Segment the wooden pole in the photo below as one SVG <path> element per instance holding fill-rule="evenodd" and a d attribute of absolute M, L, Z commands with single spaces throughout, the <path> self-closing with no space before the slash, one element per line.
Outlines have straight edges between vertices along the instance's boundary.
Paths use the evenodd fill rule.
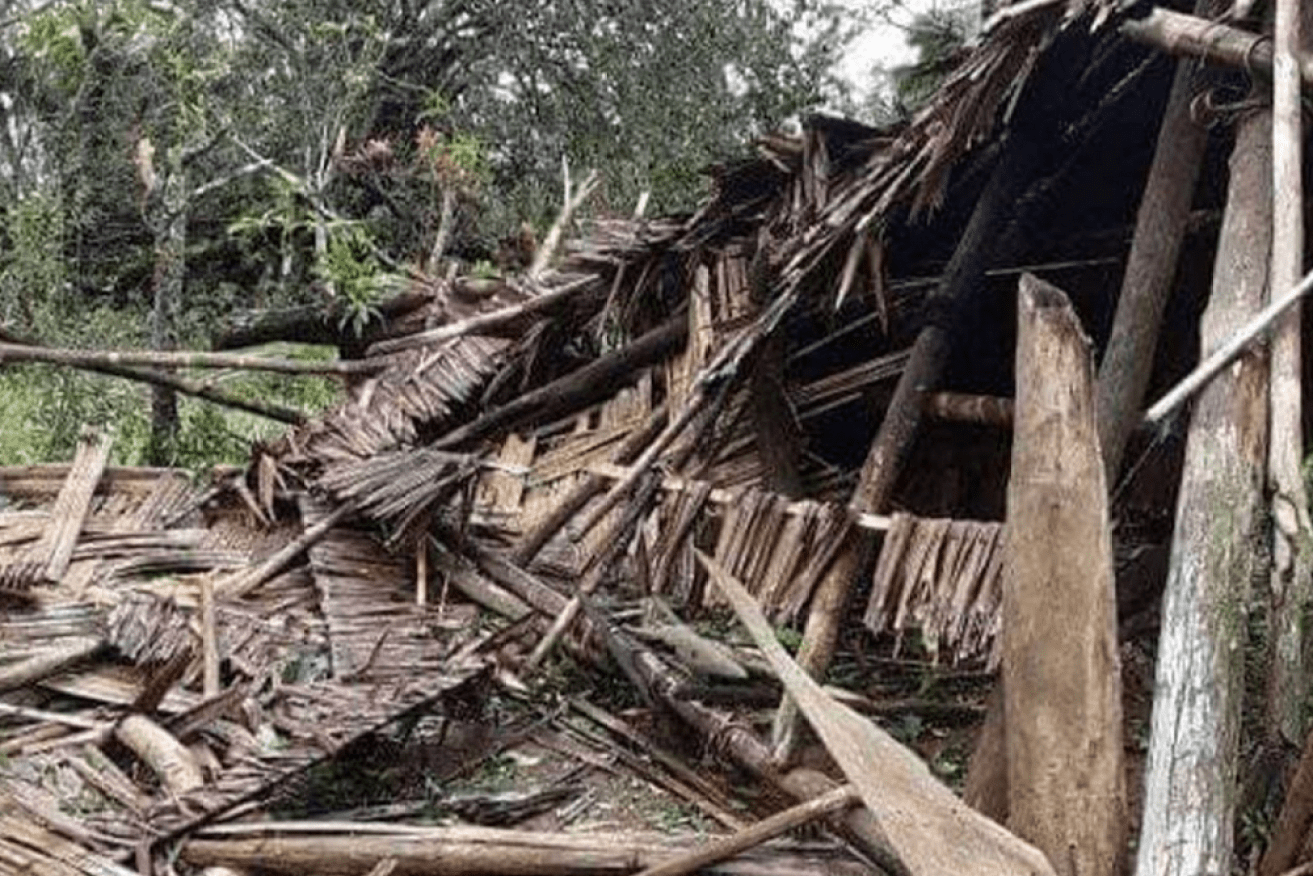
<path fill-rule="evenodd" d="M 1099 434 L 1108 482 L 1115 482 L 1125 444 L 1140 421 L 1140 412 L 1149 383 L 1162 315 L 1170 293 L 1207 139 L 1207 129 L 1192 118 L 1190 106 L 1200 64 L 1192 60 L 1182 60 L 1177 67 L 1157 139 L 1156 149 L 1140 205 L 1112 329 L 1100 367 L 1098 389 Z M 1194 8 L 1197 15 L 1209 18 L 1220 4 L 1215 0 L 1199 0 Z"/>
<path fill-rule="evenodd" d="M 1313 817 L 1313 732 L 1304 742 L 1301 758 L 1288 787 L 1282 808 L 1272 832 L 1270 844 L 1259 863 L 1258 876 L 1277 876 L 1293 867 L 1304 847 Z M 1274 87 L 1274 181 L 1279 191 L 1284 184 L 1279 176 L 1279 168 L 1292 159 L 1299 143 L 1281 145 L 1278 132 L 1283 130 L 1287 138 L 1298 133 L 1299 111 L 1296 105 L 1294 119 L 1289 116 L 1292 87 L 1289 81 L 1288 64 L 1279 63 Z M 1306 47 L 1313 44 L 1313 7 L 1306 3 L 1278 3 L 1276 25 L 1275 48 L 1279 59 L 1289 55 L 1291 43 Z M 1281 237 L 1279 217 L 1292 208 L 1294 197 L 1278 193 L 1274 200 L 1274 235 Z M 1278 253 L 1301 239 L 1280 243 L 1273 239 L 1273 271 L 1278 271 Z M 1282 663 L 1282 636 L 1278 627 L 1275 664 Z M 1277 670 L 1274 664 L 1272 689 L 1268 692 L 1270 701 L 1277 695 Z M 1276 542 L 1286 538 L 1282 521 L 1277 520 Z M 1278 713 L 1269 705 L 1269 722 L 1281 724 Z M 1274 624 L 1281 624 L 1281 617 L 1274 611 Z M 1281 732 L 1288 736 L 1291 727 L 1283 725 Z M 1301 15 L 1290 15 L 1302 5 Z M 1302 195 L 1302 179 L 1296 192 Z M 1303 693 L 1294 695 L 1307 696 L 1306 685 Z M 1284 257 L 1294 260 L 1288 251 Z M 1309 571 L 1303 572 L 1306 583 Z M 1302 214 L 1298 220 L 1302 229 Z"/>
<path fill-rule="evenodd" d="M 1137 876 L 1181 876 L 1229 872 L 1232 865 L 1236 779 L 1246 620 L 1245 605 L 1256 562 L 1254 538 L 1260 518 L 1267 432 L 1267 367 L 1263 353 L 1250 350 L 1205 388 L 1196 402 L 1188 436 L 1162 614 L 1142 826 L 1136 868 Z M 1208 354 L 1262 307 L 1267 279 L 1271 226 L 1270 113 L 1261 110 L 1240 118 L 1231 161 L 1228 200 L 1218 245 L 1211 296 L 1201 323 L 1201 352 Z"/>
<path fill-rule="evenodd" d="M 689 837 L 626 833 L 556 833 L 476 827 L 427 827 L 346 822 L 305 822 L 243 825 L 208 829 L 201 837 L 187 840 L 181 847 L 180 859 L 198 867 L 221 865 L 272 873 L 360 874 L 388 857 L 396 860 L 398 874 L 427 874 L 431 876 L 623 876 L 680 855 L 688 847 Z M 751 850 L 748 860 L 732 870 L 716 868 L 713 872 L 824 874 L 870 872 L 845 856 L 814 847 L 799 851 L 769 846 Z"/>
<path fill-rule="evenodd" d="M 1211 63 L 1270 74 L 1273 68 L 1274 46 L 1266 36 L 1203 18 L 1156 6 L 1143 18 L 1126 20 L 1120 27 L 1121 33 L 1138 42 L 1156 47 L 1174 55 L 1203 58 Z M 1296 67 L 1303 80 L 1313 84 L 1313 56 L 1303 53 L 1296 57 Z"/>
<path fill-rule="evenodd" d="M 1309 687 L 1304 664 L 1304 624 L 1313 583 L 1313 561 L 1308 544 L 1311 529 L 1302 466 L 1303 459 L 1301 357 L 1301 306 L 1296 304 L 1276 322 L 1271 342 L 1270 410 L 1271 422 L 1268 461 L 1273 537 L 1270 578 L 1272 663 L 1268 691 L 1268 717 L 1271 730 L 1293 746 L 1302 742 L 1305 729 L 1304 711 Z M 1275 9 L 1272 144 L 1273 195 L 1271 285 L 1273 293 L 1297 284 L 1304 270 L 1301 86 L 1296 56 L 1301 44 L 1299 0 L 1277 0 Z"/>
<path fill-rule="evenodd" d="M 728 859 L 769 839 L 860 802 L 860 797 L 851 785 L 843 785 L 826 794 L 797 805 L 749 826 L 731 835 L 717 839 L 676 858 L 643 871 L 637 876 L 686 876 L 708 866 Z"/>
<path fill-rule="evenodd" d="M 1017 397 L 1007 516 L 1007 579 L 1003 597 L 1003 655 L 1001 667 L 1004 689 L 1009 828 L 1037 846 L 1061 872 L 1086 876 L 1115 876 L 1124 872 L 1127 820 L 1122 743 L 1122 714 L 1111 537 L 1103 462 L 1097 438 L 1094 377 L 1090 346 L 1066 294 L 1028 274 L 1021 277 L 1016 357 Z"/>

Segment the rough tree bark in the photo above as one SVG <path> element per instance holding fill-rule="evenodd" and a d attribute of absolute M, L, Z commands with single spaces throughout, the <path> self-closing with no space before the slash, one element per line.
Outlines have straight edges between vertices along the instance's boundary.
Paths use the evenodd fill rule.
<path fill-rule="evenodd" d="M 1122 716 L 1112 552 L 1106 487 L 1095 419 L 1094 382 L 1089 342 L 1065 293 L 1029 274 L 1021 277 L 1016 360 L 1017 398 L 1007 517 L 1009 571 L 1003 597 L 1003 661 L 1009 828 L 1044 851 L 1057 872 L 1069 876 L 1114 876 L 1124 872 L 1127 822 L 1122 742 Z"/>
<path fill-rule="evenodd" d="M 154 294 L 150 319 L 151 348 L 158 351 L 171 351 L 177 348 L 177 315 L 182 299 L 185 276 L 185 260 L 188 187 L 181 146 L 169 150 L 165 178 L 155 184 L 162 189 L 160 198 L 148 191 L 148 223 L 154 236 L 155 248 Z M 179 424 L 177 392 L 171 387 L 154 383 L 152 387 L 151 430 L 146 459 L 153 465 L 172 465 Z"/>
<path fill-rule="evenodd" d="M 1301 305 L 1295 304 L 1275 326 L 1271 344 L 1269 475 L 1273 537 L 1270 579 L 1272 662 L 1268 695 L 1269 729 L 1294 747 L 1302 741 L 1305 729 L 1304 712 L 1308 690 L 1303 654 L 1304 622 L 1309 603 L 1313 563 L 1308 544 L 1310 524 L 1302 466 Z M 1301 85 L 1295 55 L 1301 45 L 1299 0 L 1278 0 L 1276 7 L 1273 100 L 1273 227 L 1270 296 L 1275 299 L 1298 284 L 1303 275 L 1304 237 L 1302 182 L 1302 134 Z"/>
<path fill-rule="evenodd" d="M 1188 435 L 1162 617 L 1142 825 L 1136 871 L 1139 876 L 1183 876 L 1231 871 L 1244 645 L 1246 637 L 1245 606 L 1256 561 L 1256 529 L 1260 523 L 1267 426 L 1266 362 L 1263 352 L 1250 349 L 1198 396 Z M 1201 354 L 1206 355 L 1261 308 L 1265 294 L 1271 226 L 1270 113 L 1258 112 L 1242 117 L 1237 126 L 1226 210 L 1217 251 L 1211 297 L 1201 323 Z"/>

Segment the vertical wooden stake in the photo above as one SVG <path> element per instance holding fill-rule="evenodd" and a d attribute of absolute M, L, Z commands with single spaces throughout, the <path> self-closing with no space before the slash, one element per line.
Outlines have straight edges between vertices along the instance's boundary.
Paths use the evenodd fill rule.
<path fill-rule="evenodd" d="M 1121 692 L 1111 540 L 1104 472 L 1096 425 L 1094 373 L 1089 343 L 1064 292 L 1028 274 L 1021 276 L 1016 359 L 1017 394 L 1007 518 L 1007 573 L 1003 602 L 1003 683 L 1010 829 L 1043 850 L 1058 873 L 1074 876 L 1116 876 L 1124 871 L 1127 821 L 1123 758 Z"/>

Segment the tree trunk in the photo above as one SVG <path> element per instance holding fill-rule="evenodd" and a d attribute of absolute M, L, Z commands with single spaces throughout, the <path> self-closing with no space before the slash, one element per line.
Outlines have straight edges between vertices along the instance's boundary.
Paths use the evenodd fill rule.
<path fill-rule="evenodd" d="M 187 181 L 180 147 L 170 148 L 162 199 L 151 199 L 151 224 L 155 233 L 155 250 L 154 295 L 150 321 L 151 348 L 158 351 L 171 351 L 177 349 L 177 315 L 182 301 L 185 272 Z M 152 465 L 172 465 L 175 461 L 179 424 L 177 392 L 171 387 L 155 383 L 152 387 L 151 430 L 146 461 Z"/>
<path fill-rule="evenodd" d="M 1231 872 L 1246 619 L 1245 606 L 1256 565 L 1256 534 L 1260 519 L 1267 427 L 1266 360 L 1262 351 L 1250 349 L 1198 396 L 1188 435 L 1162 617 L 1142 826 L 1136 871 L 1139 876 L 1181 876 Z M 1217 251 L 1211 297 L 1201 323 L 1201 354 L 1207 355 L 1260 309 L 1264 300 L 1271 226 L 1270 113 L 1260 112 L 1242 117 L 1237 127 L 1226 211 Z"/>
<path fill-rule="evenodd" d="M 1126 801 L 1122 751 L 1122 716 L 1112 552 L 1105 480 L 1095 421 L 1094 380 L 1089 343 L 1065 293 L 1029 274 L 1021 277 L 1016 360 L 1017 398 L 1007 517 L 1009 575 L 1003 597 L 1003 661 L 1009 828 L 1044 851 L 1057 872 L 1066 876 L 1115 876 L 1125 871 Z"/>

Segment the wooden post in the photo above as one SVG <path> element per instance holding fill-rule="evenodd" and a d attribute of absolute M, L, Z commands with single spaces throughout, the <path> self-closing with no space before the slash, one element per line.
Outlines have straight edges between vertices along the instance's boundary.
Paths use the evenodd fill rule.
<path fill-rule="evenodd" d="M 1247 598 L 1255 563 L 1255 534 L 1259 524 L 1267 433 L 1266 360 L 1261 351 L 1251 349 L 1203 390 L 1196 402 L 1188 436 L 1163 607 L 1142 826 L 1136 869 L 1138 876 L 1177 876 L 1229 872 L 1231 865 Z M 1239 120 L 1232 158 L 1227 206 L 1217 251 L 1211 296 L 1201 324 L 1201 354 L 1207 355 L 1263 306 L 1271 228 L 1270 113 L 1257 111 Z"/>
<path fill-rule="evenodd" d="M 1045 852 L 1057 872 L 1071 876 L 1114 876 L 1125 871 L 1126 803 L 1122 749 L 1122 713 L 1111 539 L 1103 464 L 1096 429 L 1093 368 L 1089 343 L 1065 293 L 1027 273 L 1020 281 L 1016 359 L 1017 395 L 1007 519 L 1009 572 L 1003 593 L 1003 682 L 1010 829 Z"/>
<path fill-rule="evenodd" d="M 1303 455 L 1301 363 L 1301 306 L 1293 306 L 1276 325 L 1271 342 L 1269 481 L 1273 527 L 1272 566 L 1270 577 L 1272 663 L 1268 694 L 1268 716 L 1271 732 L 1280 734 L 1291 745 L 1299 745 L 1305 733 L 1304 710 L 1309 689 L 1304 662 L 1304 622 L 1309 603 L 1313 562 L 1308 545 L 1310 522 L 1302 467 Z M 1301 84 L 1296 58 L 1301 43 L 1299 0 L 1278 0 L 1276 6 L 1273 99 L 1273 229 L 1270 291 L 1273 298 L 1299 283 L 1304 269 Z"/>
<path fill-rule="evenodd" d="M 1158 134 L 1156 149 L 1138 211 L 1136 225 L 1113 324 L 1099 372 L 1098 397 L 1099 435 L 1108 480 L 1115 483 L 1125 445 L 1141 418 L 1141 407 L 1149 384 L 1160 324 L 1171 288 L 1207 139 L 1207 130 L 1192 118 L 1190 106 L 1199 63 L 1189 59 L 1179 61 Z M 1210 19 L 1220 4 L 1215 0 L 1197 0 L 1194 14 Z"/>

